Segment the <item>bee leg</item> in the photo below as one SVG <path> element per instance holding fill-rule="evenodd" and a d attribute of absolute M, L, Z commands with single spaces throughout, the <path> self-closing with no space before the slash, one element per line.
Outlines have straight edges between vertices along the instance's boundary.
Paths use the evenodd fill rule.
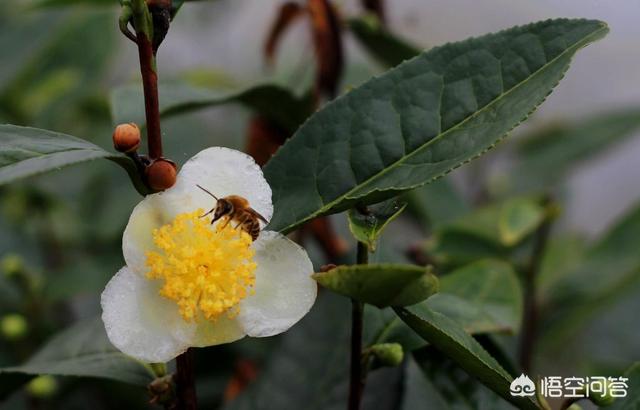
<path fill-rule="evenodd" d="M 220 229 L 224 229 L 228 225 L 231 220 L 231 218 L 229 217 L 227 217 L 226 220 Z"/>
<path fill-rule="evenodd" d="M 202 218 L 212 213 L 215 209 L 216 208 L 212 208 L 211 210 L 200 216 L 198 217 L 201 218 Z"/>
<path fill-rule="evenodd" d="M 236 224 L 235 229 L 237 229 L 246 222 L 247 218 L 247 216 L 243 216 L 240 220 L 239 218 L 237 225 Z"/>

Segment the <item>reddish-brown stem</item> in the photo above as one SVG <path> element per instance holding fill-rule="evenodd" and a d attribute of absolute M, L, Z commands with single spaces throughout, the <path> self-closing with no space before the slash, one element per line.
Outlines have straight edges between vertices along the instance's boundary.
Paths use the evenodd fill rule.
<path fill-rule="evenodd" d="M 175 376 L 177 400 L 176 406 L 176 410 L 197 410 L 197 399 L 195 386 L 194 363 L 192 349 L 188 349 L 185 353 L 181 354 L 176 359 L 177 370 Z"/>
<path fill-rule="evenodd" d="M 137 32 L 137 41 L 144 94 L 146 119 L 148 151 L 149 157 L 153 160 L 163 157 L 162 140 L 160 121 L 159 101 L 158 86 L 158 78 L 156 70 L 155 59 L 152 42 L 143 32 Z"/>

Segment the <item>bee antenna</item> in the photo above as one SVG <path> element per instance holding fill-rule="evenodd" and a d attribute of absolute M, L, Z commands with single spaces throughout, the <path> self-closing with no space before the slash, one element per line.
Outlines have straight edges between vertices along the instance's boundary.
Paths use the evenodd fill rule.
<path fill-rule="evenodd" d="M 196 186 L 211 196 L 215 199 L 216 199 L 217 202 L 218 198 L 219 197 L 217 197 L 209 191 L 198 184 L 196 184 Z"/>

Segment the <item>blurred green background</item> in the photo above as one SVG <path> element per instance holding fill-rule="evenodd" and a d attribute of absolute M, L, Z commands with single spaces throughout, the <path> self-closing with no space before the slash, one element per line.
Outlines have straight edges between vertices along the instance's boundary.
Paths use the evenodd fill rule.
<path fill-rule="evenodd" d="M 387 261 L 426 256 L 441 274 L 486 257 L 506 259 L 521 271 L 532 245 L 528 227 L 516 243 L 505 243 L 491 235 L 500 208 L 517 195 L 550 195 L 557 213 L 538 284 L 542 326 L 535 356 L 536 374 L 586 375 L 595 374 L 618 375 L 639 356 L 640 260 L 637 243 L 640 236 L 640 170 L 638 166 L 640 117 L 639 58 L 633 47 L 640 33 L 637 23 L 640 5 L 630 2 L 613 4 L 596 1 L 537 2 L 396 0 L 387 3 L 390 31 L 424 48 L 548 17 L 573 16 L 608 20 L 612 33 L 605 41 L 579 55 L 563 83 L 531 120 L 489 154 L 408 197 L 411 209 L 389 227 L 374 258 Z M 120 240 L 131 210 L 140 199 L 122 170 L 107 161 L 84 164 L 0 187 L 0 367 L 19 366 L 60 330 L 81 320 L 92 320 L 100 313 L 99 295 L 107 281 L 123 265 Z M 84 2 L 28 0 L 4 0 L 0 8 L 0 122 L 50 129 L 84 138 L 111 151 L 113 91 L 140 81 L 136 48 L 117 29 L 118 8 L 114 1 Z M 313 53 L 307 25 L 296 22 L 281 42 L 276 67 L 266 68 L 261 48 L 280 1 L 272 0 L 218 0 L 184 5 L 157 57 L 161 83 L 181 83 L 222 93 L 262 82 L 275 82 L 302 93 L 313 79 Z M 340 319 L 348 309 L 343 301 L 324 293 L 311 315 L 287 335 L 265 340 L 253 340 L 197 351 L 198 390 L 202 408 L 215 408 L 258 373 L 252 394 L 269 388 L 259 378 L 263 373 L 278 381 L 291 380 L 277 391 L 289 394 L 289 403 L 304 403 L 322 392 L 327 397 L 317 408 L 341 408 L 347 357 L 331 349 L 346 344 L 348 321 Z M 21 388 L 27 377 L 0 373 L 0 409 L 67 409 L 145 408 L 148 398 L 142 387 L 100 379 L 64 377 L 40 378 Z M 162 123 L 166 155 L 180 164 L 205 146 L 220 145 L 244 149 L 251 112 L 238 104 L 225 104 L 172 116 Z M 398 369 L 377 371 L 369 382 L 364 408 L 399 408 L 397 396 L 415 383 L 414 361 Z M 346 66 L 341 91 L 356 85 L 385 69 L 345 28 Z M 487 395 L 444 358 L 430 357 L 431 369 L 422 369 L 442 396 L 453 379 L 466 394 Z M 513 361 L 517 337 L 493 334 L 486 343 L 506 354 L 505 362 Z M 358 1 L 335 1 L 345 18 L 363 14 Z M 306 243 L 317 267 L 327 262 L 318 245 Z M 336 216 L 333 223 L 343 238 L 350 238 L 345 216 Z M 310 350 L 323 359 L 319 363 L 299 363 Z M 378 381 L 396 382 L 398 389 L 375 389 Z M 276 408 L 265 404 L 252 407 L 246 402 L 235 405 L 239 408 Z M 327 354 L 335 361 L 335 368 L 325 368 Z M 405 396 L 403 408 L 412 408 Z M 427 349 L 418 355 L 434 355 Z"/>

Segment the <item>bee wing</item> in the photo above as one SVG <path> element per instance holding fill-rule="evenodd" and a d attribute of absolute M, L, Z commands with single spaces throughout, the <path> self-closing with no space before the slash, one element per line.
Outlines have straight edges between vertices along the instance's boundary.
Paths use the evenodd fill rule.
<path fill-rule="evenodd" d="M 264 217 L 255 210 L 252 208 L 248 208 L 249 212 L 250 212 L 266 224 L 268 224 L 268 222 L 265 217 Z"/>

